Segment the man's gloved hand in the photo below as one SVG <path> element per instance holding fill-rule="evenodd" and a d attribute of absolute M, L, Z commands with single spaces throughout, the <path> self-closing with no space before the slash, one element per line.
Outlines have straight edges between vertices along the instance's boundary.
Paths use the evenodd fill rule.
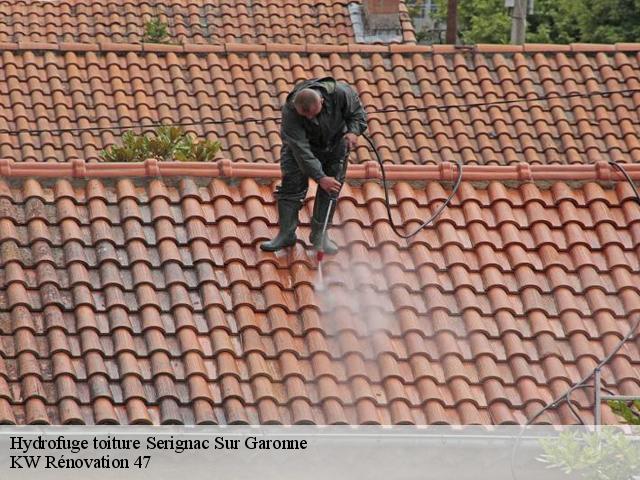
<path fill-rule="evenodd" d="M 356 147 L 357 143 L 357 136 L 353 133 L 345 133 L 344 138 L 346 142 L 347 149 L 350 151 L 354 149 Z"/>
<path fill-rule="evenodd" d="M 319 179 L 318 183 L 329 195 L 334 195 L 339 193 L 341 187 L 341 183 L 333 177 L 326 176 Z"/>

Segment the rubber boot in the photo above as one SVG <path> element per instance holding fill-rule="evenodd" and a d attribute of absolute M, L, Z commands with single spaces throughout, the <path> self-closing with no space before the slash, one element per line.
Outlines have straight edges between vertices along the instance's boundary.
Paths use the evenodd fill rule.
<path fill-rule="evenodd" d="M 295 245 L 297 239 L 295 231 L 298 225 L 298 214 L 302 203 L 296 200 L 280 199 L 278 202 L 278 209 L 280 230 L 277 236 L 270 241 L 261 243 L 260 247 L 263 251 L 274 252 L 284 248 L 290 247 Z"/>
<path fill-rule="evenodd" d="M 338 252 L 338 247 L 328 236 L 328 231 L 331 226 L 332 219 L 335 211 L 337 200 L 333 202 L 327 225 L 327 230 L 324 237 L 324 245 L 321 246 L 324 223 L 327 217 L 327 212 L 330 202 L 330 197 L 324 190 L 318 187 L 314 203 L 313 216 L 312 214 L 311 227 L 310 242 L 316 250 L 321 250 L 327 254 L 334 254 Z"/>

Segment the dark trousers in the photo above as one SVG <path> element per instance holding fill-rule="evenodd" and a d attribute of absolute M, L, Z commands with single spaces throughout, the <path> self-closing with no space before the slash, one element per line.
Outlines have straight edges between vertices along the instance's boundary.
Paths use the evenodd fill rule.
<path fill-rule="evenodd" d="M 309 177 L 300 169 L 291 151 L 284 145 L 282 149 L 280 162 L 282 174 L 282 182 L 276 189 L 275 195 L 278 200 L 295 201 L 301 207 L 308 190 Z M 345 142 L 342 138 L 339 142 L 326 149 L 312 151 L 322 163 L 323 170 L 327 176 L 334 177 L 342 183 L 346 175 L 347 147 Z M 325 219 L 330 201 L 330 195 L 318 185 L 315 197 L 312 221 L 312 237 L 319 234 Z M 328 221 L 331 222 L 335 208 L 335 201 Z"/>
<path fill-rule="evenodd" d="M 307 195 L 309 177 L 300 169 L 292 153 L 285 144 L 282 149 L 280 163 L 282 174 L 282 182 L 276 189 L 276 198 L 287 200 L 303 200 Z M 344 163 L 346 160 L 347 149 L 345 140 L 341 140 L 336 144 L 324 150 L 314 149 L 313 152 L 322 164 L 323 170 L 327 176 L 335 177 L 341 183 L 344 179 Z M 325 195 L 328 199 L 328 194 L 318 186 L 316 193 L 316 198 L 320 195 Z"/>

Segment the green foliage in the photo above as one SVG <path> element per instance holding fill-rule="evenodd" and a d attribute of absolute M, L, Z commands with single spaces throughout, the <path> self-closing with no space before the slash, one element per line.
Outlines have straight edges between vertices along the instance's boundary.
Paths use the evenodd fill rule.
<path fill-rule="evenodd" d="M 161 21 L 160 18 L 153 18 L 153 19 L 145 23 L 145 34 L 143 38 L 143 42 L 156 43 L 169 43 L 169 39 L 168 24 Z"/>
<path fill-rule="evenodd" d="M 579 24 L 579 18 L 584 8 L 583 4 L 585 0 L 536 0 L 535 7 L 534 15 L 527 15 L 527 28 L 526 41 L 529 43 L 552 43 L 565 44 L 582 41 L 582 33 Z"/>
<path fill-rule="evenodd" d="M 190 156 L 185 158 L 185 160 L 189 159 L 190 161 L 201 162 L 205 162 L 213 160 L 213 159 L 221 147 L 220 142 L 200 142 L 193 145 L 190 152 Z M 181 159 L 177 157 L 178 160 L 182 160 Z"/>
<path fill-rule="evenodd" d="M 418 43 L 422 43 L 428 41 L 431 35 L 431 32 L 426 29 L 422 29 L 420 30 L 415 32 L 416 38 L 416 42 Z"/>
<path fill-rule="evenodd" d="M 640 400 L 634 400 L 633 402 L 615 401 L 609 401 L 607 402 L 610 407 L 615 414 L 622 418 L 624 423 L 631 425 L 640 425 Z"/>
<path fill-rule="evenodd" d="M 145 153 L 146 149 L 144 139 L 137 136 L 131 131 L 128 131 L 123 134 L 123 147 L 112 147 L 107 150 L 100 151 L 100 155 L 104 160 L 112 162 L 120 162 L 141 161 L 145 159 Z"/>
<path fill-rule="evenodd" d="M 416 0 L 414 4 L 407 4 L 407 8 L 410 18 L 414 18 L 420 15 L 421 10 L 423 5 L 424 5 L 424 0 Z"/>
<path fill-rule="evenodd" d="M 565 474 L 577 474 L 588 480 L 631 480 L 640 469 L 640 447 L 632 442 L 628 436 L 608 426 L 600 432 L 593 433 L 570 430 L 561 433 L 558 438 L 552 438 L 539 440 L 545 453 L 537 459 L 542 462 L 547 463 L 549 468 L 561 468 Z"/>
<path fill-rule="evenodd" d="M 137 135 L 130 131 L 125 132 L 122 137 L 123 146 L 112 146 L 100 152 L 100 157 L 106 162 L 139 162 L 149 158 L 155 158 L 161 161 L 186 161 L 203 162 L 212 161 L 221 148 L 221 142 L 205 140 L 197 142 L 180 127 L 164 126 L 158 128 L 150 136 L 144 135 Z"/>
<path fill-rule="evenodd" d="M 504 7 L 504 0 L 458 0 L 458 30 L 461 41 L 466 44 L 488 43 L 501 44 L 509 43 L 510 37 L 511 19 L 507 11 Z M 437 11 L 433 17 L 446 25 L 448 0 L 437 0 Z"/>
<path fill-rule="evenodd" d="M 594 43 L 640 42 L 640 0 L 535 0 L 534 13 L 527 16 L 527 26 L 526 43 L 548 43 L 565 44 L 577 42 Z M 458 0 L 458 25 L 459 35 L 464 44 L 487 43 L 506 43 L 510 41 L 511 22 L 510 11 L 504 7 L 504 0 Z M 447 10 L 447 0 L 437 0 L 438 10 L 434 17 L 441 22 L 446 24 Z"/>
<path fill-rule="evenodd" d="M 584 41 L 609 43 L 620 42 L 636 42 L 640 40 L 640 0 L 585 0 L 585 17 L 581 24 L 585 37 Z"/>

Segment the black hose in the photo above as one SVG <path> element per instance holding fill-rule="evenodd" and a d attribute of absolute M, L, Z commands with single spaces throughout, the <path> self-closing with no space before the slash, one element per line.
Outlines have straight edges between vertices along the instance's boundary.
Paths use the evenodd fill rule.
<path fill-rule="evenodd" d="M 402 233 L 394 224 L 392 219 L 390 201 L 385 169 L 383 163 L 379 154 L 370 137 L 365 134 L 364 137 L 371 147 L 381 168 L 382 180 L 384 189 L 386 210 L 390 225 L 395 234 L 404 239 L 408 239 L 414 236 L 438 218 L 449 204 L 459 189 L 463 176 L 463 162 L 460 160 L 457 161 L 458 172 L 458 176 L 450 194 L 444 202 L 433 215 L 422 223 L 416 230 L 409 234 Z"/>

